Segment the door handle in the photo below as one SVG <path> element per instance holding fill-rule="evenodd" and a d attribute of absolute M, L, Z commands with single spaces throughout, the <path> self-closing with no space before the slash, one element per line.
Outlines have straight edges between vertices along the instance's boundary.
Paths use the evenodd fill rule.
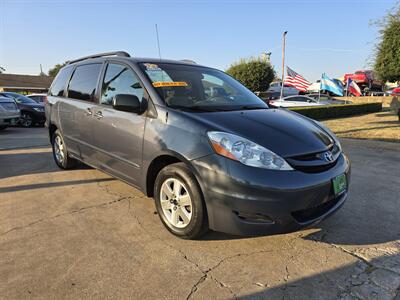
<path fill-rule="evenodd" d="M 85 114 L 87 116 L 91 116 L 93 114 L 90 108 L 87 108 Z"/>
<path fill-rule="evenodd" d="M 97 111 L 99 112 L 96 112 L 94 116 L 98 119 L 101 119 L 103 116 L 101 111 Z"/>

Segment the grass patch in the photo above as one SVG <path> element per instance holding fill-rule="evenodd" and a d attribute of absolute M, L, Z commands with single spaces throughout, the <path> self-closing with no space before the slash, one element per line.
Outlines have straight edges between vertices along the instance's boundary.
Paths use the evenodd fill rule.
<path fill-rule="evenodd" d="M 385 112 L 373 113 L 364 115 L 323 121 L 323 123 L 333 131 L 338 137 L 362 139 L 385 141 L 400 143 L 400 123 L 397 116 L 393 112 L 387 111 Z"/>

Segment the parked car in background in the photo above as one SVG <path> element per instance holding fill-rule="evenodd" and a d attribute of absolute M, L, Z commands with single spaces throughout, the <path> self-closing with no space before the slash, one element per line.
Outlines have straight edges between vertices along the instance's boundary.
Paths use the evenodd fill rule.
<path fill-rule="evenodd" d="M 38 103 L 44 104 L 47 99 L 47 94 L 30 94 L 26 96 L 32 99 Z"/>
<path fill-rule="evenodd" d="M 396 87 L 398 88 L 394 88 L 391 92 L 391 95 L 400 96 L 400 87 Z"/>
<path fill-rule="evenodd" d="M 320 123 L 283 109 L 271 109 L 259 98 L 233 78 L 219 70 L 181 61 L 132 58 L 125 52 L 113 52 L 86 57 L 72 61 L 60 70 L 51 86 L 46 107 L 46 123 L 51 141 L 55 163 L 62 169 L 72 168 L 79 160 L 141 189 L 146 195 L 155 199 L 154 203 L 161 221 L 170 232 L 182 238 L 197 238 L 210 229 L 236 234 L 260 234 L 288 232 L 316 224 L 339 209 L 347 198 L 350 175 L 350 164 L 334 134 Z M 204 81 L 215 83 L 214 89 L 208 92 Z"/>
<path fill-rule="evenodd" d="M 20 117 L 20 112 L 15 101 L 9 98 L 5 97 L 0 97 L 0 130 L 2 130 L 6 128 L 11 125 L 15 125 L 18 121 Z"/>
<path fill-rule="evenodd" d="M 45 112 L 44 105 L 38 103 L 30 98 L 20 94 L 12 92 L 0 92 L 0 96 L 6 97 L 14 100 L 19 108 L 21 116 L 20 117 L 19 124 L 24 127 L 28 127 L 32 126 L 36 124 L 43 126 L 45 122 Z"/>
<path fill-rule="evenodd" d="M 327 94 L 324 94 L 314 93 L 312 94 L 306 94 L 305 96 L 312 98 L 322 103 L 327 104 L 351 104 L 352 102 L 353 101 L 343 100 L 339 100 Z"/>
<path fill-rule="evenodd" d="M 295 96 L 290 96 L 282 98 L 283 99 L 271 100 L 269 101 L 269 105 L 273 107 L 292 107 L 311 106 L 326 105 L 325 103 L 321 103 L 314 99 L 310 97 L 302 95 L 293 95 Z"/>
<path fill-rule="evenodd" d="M 282 82 L 272 82 L 270 85 L 269 89 L 267 90 L 268 98 L 271 99 L 276 99 L 280 98 L 281 90 L 282 86 Z M 299 90 L 291 86 L 284 84 L 283 89 L 283 97 L 294 95 L 298 95 L 299 94 Z"/>

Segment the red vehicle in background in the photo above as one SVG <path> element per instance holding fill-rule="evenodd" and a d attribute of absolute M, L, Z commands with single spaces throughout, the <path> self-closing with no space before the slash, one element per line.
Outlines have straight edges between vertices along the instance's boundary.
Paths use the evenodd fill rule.
<path fill-rule="evenodd" d="M 382 82 L 376 78 L 373 71 L 371 70 L 359 70 L 361 71 L 357 71 L 353 74 L 345 74 L 344 77 L 344 81 L 343 83 L 345 87 L 348 79 L 349 78 L 350 78 L 357 83 L 357 84 L 363 92 L 376 91 L 382 91 Z"/>
<path fill-rule="evenodd" d="M 391 93 L 393 95 L 400 96 L 400 87 L 396 87 L 398 88 L 394 88 Z"/>

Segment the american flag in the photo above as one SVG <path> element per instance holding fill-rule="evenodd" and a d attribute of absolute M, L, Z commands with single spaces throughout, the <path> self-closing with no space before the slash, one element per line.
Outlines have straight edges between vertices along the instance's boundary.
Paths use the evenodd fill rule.
<path fill-rule="evenodd" d="M 301 91 L 305 92 L 307 89 L 311 84 L 310 82 L 309 82 L 303 77 L 299 74 L 294 71 L 288 67 L 287 68 L 287 75 L 285 79 L 284 83 L 290 86 L 292 86 Z"/>

